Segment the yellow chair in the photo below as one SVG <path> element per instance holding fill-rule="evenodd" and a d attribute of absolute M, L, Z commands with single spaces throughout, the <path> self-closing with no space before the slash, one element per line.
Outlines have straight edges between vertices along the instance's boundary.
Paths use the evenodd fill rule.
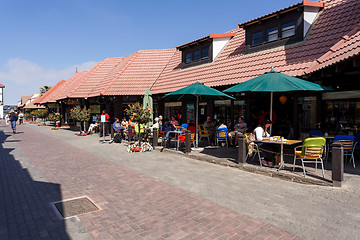
<path fill-rule="evenodd" d="M 324 179 L 324 175 L 323 156 L 326 142 L 325 138 L 320 137 L 317 137 L 313 138 L 308 138 L 304 140 L 303 145 L 299 146 L 294 149 L 295 152 L 293 168 L 293 172 L 295 169 L 296 158 L 301 160 L 304 176 L 305 178 L 306 176 L 305 165 L 303 164 L 308 163 L 315 163 L 315 170 L 317 170 L 318 160 L 322 167 L 322 174 Z"/>
<path fill-rule="evenodd" d="M 209 145 L 210 143 L 210 134 L 206 133 L 205 130 L 204 126 L 203 125 L 203 130 L 201 126 L 202 125 L 198 125 L 199 136 L 200 140 L 199 138 L 200 142 L 202 138 L 207 138 L 208 140 Z"/>

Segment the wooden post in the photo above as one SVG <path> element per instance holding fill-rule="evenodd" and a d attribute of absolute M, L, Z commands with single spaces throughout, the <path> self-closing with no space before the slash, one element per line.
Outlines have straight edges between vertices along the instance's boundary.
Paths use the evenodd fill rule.
<path fill-rule="evenodd" d="M 247 155 L 246 150 L 246 146 L 245 139 L 246 139 L 245 135 L 239 135 L 238 142 L 238 161 L 236 161 L 240 164 L 242 164 L 246 163 L 246 157 Z"/>
<path fill-rule="evenodd" d="M 339 142 L 334 142 L 332 146 L 332 176 L 333 186 L 336 187 L 341 187 L 342 181 L 343 181 L 344 167 L 344 156 L 343 147 L 341 143 Z"/>
<path fill-rule="evenodd" d="M 155 148 L 158 144 L 157 132 L 157 128 L 153 128 L 153 135 L 152 144 L 154 150 Z"/>
<path fill-rule="evenodd" d="M 191 151 L 191 133 L 190 131 L 186 131 L 185 136 L 185 153 L 190 153 Z M 195 140 L 196 139 L 192 140 L 195 141 Z"/>

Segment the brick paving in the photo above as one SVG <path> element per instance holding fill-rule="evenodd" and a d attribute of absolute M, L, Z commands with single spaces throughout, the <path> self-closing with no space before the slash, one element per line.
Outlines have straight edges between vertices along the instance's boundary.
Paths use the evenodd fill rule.
<path fill-rule="evenodd" d="M 1 210 L 1 223 L 0 236 L 9 236 L 13 239 L 23 239 L 20 234 L 26 234 L 34 239 L 42 238 L 55 239 L 75 238 L 67 230 L 63 220 L 59 220 L 48 203 L 58 200 L 87 196 L 102 210 L 78 216 L 82 226 L 78 226 L 78 233 L 83 227 L 96 239 L 298 239 L 298 238 L 269 224 L 238 213 L 194 194 L 108 160 L 106 156 L 100 157 L 28 128 L 23 127 L 23 132 L 6 138 L 7 142 L 12 141 L 12 147 L 21 149 L 31 162 L 46 180 L 40 183 L 31 178 L 6 148 L 1 148 L 2 165 L 8 165 L 4 169 L 13 169 L 9 172 L 2 169 L 1 176 L 2 181 L 1 200 L 6 203 L 6 208 Z M 21 221 L 34 218 L 29 224 L 21 225 Z M 24 206 L 21 212 L 13 209 L 17 206 Z M 5 140 L 4 134 L 0 139 Z"/>

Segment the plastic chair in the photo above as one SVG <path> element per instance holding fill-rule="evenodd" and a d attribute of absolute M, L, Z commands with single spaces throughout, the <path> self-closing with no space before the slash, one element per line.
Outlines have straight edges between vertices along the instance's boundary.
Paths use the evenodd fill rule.
<path fill-rule="evenodd" d="M 210 143 L 210 134 L 206 133 L 204 128 L 203 130 L 200 125 L 198 125 L 199 137 L 200 142 L 202 138 L 207 138 L 208 140 L 209 145 Z"/>
<path fill-rule="evenodd" d="M 216 142 L 218 146 L 220 144 L 218 143 L 222 141 L 225 142 L 226 146 L 228 146 L 228 139 L 227 141 L 228 133 L 228 129 L 226 128 L 219 128 L 218 130 L 217 128 L 216 137 Z"/>
<path fill-rule="evenodd" d="M 191 133 L 191 144 L 192 142 L 194 149 L 195 147 L 195 140 L 194 142 L 195 133 Z M 178 139 L 180 142 L 184 142 L 185 144 L 185 136 L 187 135 L 180 135 L 179 137 L 178 135 Z"/>
<path fill-rule="evenodd" d="M 304 176 L 305 178 L 306 176 L 305 165 L 303 164 L 308 163 L 315 163 L 315 170 L 317 170 L 318 160 L 320 160 L 322 171 L 323 178 L 325 178 L 324 176 L 323 155 L 325 151 L 325 146 L 326 142 L 325 138 L 321 137 L 317 137 L 313 138 L 308 138 L 304 140 L 303 145 L 297 147 L 293 150 L 295 151 L 293 167 L 293 172 L 295 169 L 296 158 L 301 160 Z"/>
<path fill-rule="evenodd" d="M 324 135 L 322 131 L 320 130 L 310 130 L 309 133 L 309 137 L 320 137 Z"/>
<path fill-rule="evenodd" d="M 334 143 L 335 142 L 337 141 L 342 143 L 344 154 L 345 160 L 347 160 L 347 157 L 350 156 L 350 162 L 352 159 L 353 166 L 355 169 L 355 162 L 354 155 L 353 155 L 355 147 L 354 144 L 355 137 L 351 135 L 336 135 L 334 139 Z M 332 146 L 330 146 L 330 151 L 332 148 Z"/>
<path fill-rule="evenodd" d="M 188 124 L 187 123 L 183 123 L 181 126 L 180 130 L 182 131 L 186 131 L 188 128 Z"/>
<path fill-rule="evenodd" d="M 190 132 L 195 133 L 196 132 L 196 128 L 193 126 L 189 126 L 188 129 Z"/>

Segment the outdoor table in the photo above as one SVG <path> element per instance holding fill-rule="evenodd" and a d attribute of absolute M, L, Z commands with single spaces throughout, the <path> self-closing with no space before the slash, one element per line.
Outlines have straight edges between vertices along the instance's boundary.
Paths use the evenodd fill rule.
<path fill-rule="evenodd" d="M 281 150 L 280 154 L 281 160 L 280 165 L 277 171 L 284 168 L 284 156 L 283 149 L 284 145 L 290 146 L 298 144 L 303 142 L 300 140 L 283 140 L 285 141 L 277 140 L 265 140 L 261 141 L 256 141 L 258 142 L 270 144 L 274 144 L 281 145 Z"/>

